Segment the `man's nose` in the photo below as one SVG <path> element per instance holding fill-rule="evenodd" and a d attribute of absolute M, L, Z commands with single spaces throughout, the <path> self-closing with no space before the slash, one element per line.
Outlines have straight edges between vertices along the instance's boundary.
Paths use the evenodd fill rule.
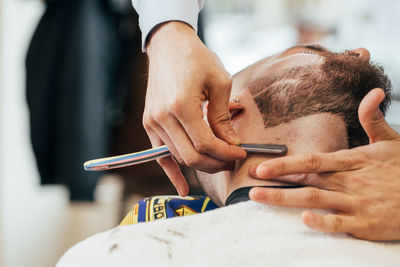
<path fill-rule="evenodd" d="M 370 53 L 367 49 L 363 48 L 356 48 L 358 49 L 354 49 L 350 51 L 356 53 L 361 60 L 365 61 L 369 61 L 370 59 Z"/>

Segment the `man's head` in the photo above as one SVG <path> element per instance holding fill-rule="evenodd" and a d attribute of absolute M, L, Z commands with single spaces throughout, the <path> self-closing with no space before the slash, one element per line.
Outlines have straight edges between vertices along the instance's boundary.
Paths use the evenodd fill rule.
<path fill-rule="evenodd" d="M 357 112 L 360 101 L 371 90 L 378 87 L 385 90 L 386 96 L 380 107 L 384 113 L 389 103 L 390 84 L 381 67 L 375 66 L 369 62 L 369 52 L 364 49 L 358 49 L 341 53 L 333 53 L 319 46 L 295 46 L 283 52 L 260 61 L 248 67 L 234 76 L 231 97 L 230 107 L 233 127 L 243 143 L 270 143 L 287 144 L 290 155 L 308 152 L 331 152 L 368 143 L 368 139 L 358 120 Z M 261 185 L 276 185 L 276 182 L 252 180 L 247 173 L 250 166 L 257 164 L 271 157 L 250 155 L 245 160 L 237 161 L 234 171 L 214 174 L 206 174 L 198 171 L 199 181 L 212 199 L 220 205 L 224 203 L 229 194 L 239 187 Z M 233 102 L 235 98 L 239 99 L 239 103 Z"/>

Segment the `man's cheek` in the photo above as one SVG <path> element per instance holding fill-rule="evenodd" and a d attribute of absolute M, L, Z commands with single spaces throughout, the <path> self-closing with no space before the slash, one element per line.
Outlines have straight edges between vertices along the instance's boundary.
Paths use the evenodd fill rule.
<path fill-rule="evenodd" d="M 231 121 L 232 127 L 235 132 L 242 142 L 243 143 L 255 142 L 259 133 L 258 125 L 252 123 L 251 119 L 244 116 L 242 117 L 237 119 L 235 119 Z"/>

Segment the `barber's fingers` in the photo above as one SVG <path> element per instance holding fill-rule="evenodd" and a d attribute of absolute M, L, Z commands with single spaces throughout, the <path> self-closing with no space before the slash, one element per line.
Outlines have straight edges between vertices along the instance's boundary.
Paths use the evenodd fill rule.
<path fill-rule="evenodd" d="M 203 120 L 201 107 L 199 106 L 189 104 L 182 110 L 173 111 L 196 151 L 201 154 L 206 154 L 215 159 L 226 162 L 242 159 L 246 157 L 246 152 L 241 148 L 235 145 L 230 145 L 215 136 L 207 123 Z M 171 130 L 169 134 L 172 139 L 173 130 Z M 173 144 L 177 145 L 179 139 Z M 209 109 L 208 114 L 211 113 Z M 210 104 L 208 108 L 210 109 Z"/>
<path fill-rule="evenodd" d="M 172 156 L 168 156 L 168 157 L 161 158 L 157 160 L 159 164 L 164 170 L 167 175 L 177 190 L 179 195 L 182 196 L 187 196 L 189 192 L 189 188 L 188 183 L 187 183 L 185 178 L 181 172 L 179 167 L 175 160 L 174 160 Z"/>
<path fill-rule="evenodd" d="M 232 83 L 232 79 L 230 75 L 226 72 L 222 72 L 211 80 L 208 85 L 209 87 L 209 100 L 207 116 L 208 121 L 211 128 L 216 137 L 218 137 L 230 144 L 240 144 L 240 139 L 236 135 L 232 127 L 230 118 L 231 118 L 229 110 L 229 101 Z"/>
<path fill-rule="evenodd" d="M 162 139 L 166 142 L 168 147 L 169 144 L 174 145 L 176 152 L 172 154 L 177 158 L 180 163 L 192 168 L 194 168 L 205 172 L 212 173 L 218 172 L 218 171 L 231 169 L 233 160 L 227 162 L 216 159 L 205 154 L 198 153 L 188 137 L 183 128 L 177 120 L 172 117 L 170 117 L 164 120 L 163 130 L 167 136 L 163 136 L 163 133 L 160 133 Z"/>
<path fill-rule="evenodd" d="M 363 99 L 360 104 L 358 112 L 360 122 L 365 131 L 370 139 L 370 143 L 373 143 L 384 140 L 392 140 L 399 137 L 399 134 L 390 127 L 384 118 L 382 113 L 379 108 L 380 103 L 385 99 L 385 93 L 381 88 L 377 88 L 370 91 Z"/>
<path fill-rule="evenodd" d="M 314 153 L 302 154 L 268 160 L 256 166 L 251 167 L 249 170 L 249 175 L 261 179 L 272 179 L 280 180 L 279 176 L 291 174 L 308 173 L 315 173 L 335 171 L 346 171 L 358 169 L 367 166 L 370 161 L 366 155 L 361 150 L 353 149 L 347 149 L 331 153 Z"/>
<path fill-rule="evenodd" d="M 163 169 L 170 180 L 174 186 L 177 190 L 179 195 L 186 196 L 189 192 L 189 187 L 186 180 L 174 158 L 172 156 L 161 158 L 156 160 Z M 151 142 L 153 147 L 162 146 L 160 145 L 166 144 L 170 151 L 176 151 L 171 142 L 168 138 L 163 138 L 168 142 L 164 142 L 160 137 L 160 134 L 153 130 L 157 127 L 151 129 L 147 128 L 146 130 Z"/>
<path fill-rule="evenodd" d="M 300 185 L 304 185 L 306 186 L 311 185 L 314 187 L 328 189 L 327 187 L 331 184 L 333 179 L 329 179 L 327 178 L 332 176 L 331 174 L 327 174 L 307 173 L 295 173 L 297 174 L 292 174 L 280 176 L 278 177 L 268 178 L 268 180 L 278 182 L 282 182 Z M 256 179 L 265 179 L 263 178 L 258 178 L 256 173 L 256 168 L 251 168 L 249 172 L 250 172 L 250 176 Z"/>
<path fill-rule="evenodd" d="M 331 191 L 310 187 L 283 189 L 257 187 L 250 190 L 249 195 L 250 199 L 257 202 L 270 205 L 293 207 L 316 208 L 327 209 L 331 209 L 343 211 L 347 211 L 351 210 L 352 204 L 353 202 L 351 197 L 340 192 Z"/>
<path fill-rule="evenodd" d="M 161 122 L 155 121 L 152 122 L 152 129 L 147 131 L 150 132 L 154 131 L 159 138 L 169 147 L 172 154 L 181 164 L 210 173 L 214 173 L 218 171 L 231 169 L 233 160 L 227 162 L 212 158 L 206 154 L 201 154 L 197 152 L 187 135 L 180 123 L 172 116 L 167 115 L 157 119 Z"/>
<path fill-rule="evenodd" d="M 358 207 L 356 202 L 353 197 L 344 193 L 324 190 L 309 187 L 293 189 L 280 189 L 256 187 L 250 190 L 249 195 L 251 200 L 265 204 L 271 205 L 292 207 L 315 208 L 335 210 L 339 214 L 332 214 L 322 215 L 309 211 L 302 212 L 302 220 L 310 228 L 328 233 L 348 233 L 357 237 L 364 238 L 363 232 L 368 224 L 363 220 L 357 219 L 354 215 Z"/>
<path fill-rule="evenodd" d="M 354 217 L 349 215 L 333 214 L 322 215 L 309 211 L 304 211 L 302 214 L 302 219 L 305 224 L 309 227 L 315 230 L 322 231 L 328 233 L 347 233 L 351 234 L 356 233 L 363 227 L 360 222 Z"/>

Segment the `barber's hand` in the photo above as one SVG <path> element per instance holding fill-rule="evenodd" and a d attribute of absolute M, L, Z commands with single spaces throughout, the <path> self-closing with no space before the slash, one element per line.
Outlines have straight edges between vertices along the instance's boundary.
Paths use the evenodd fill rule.
<path fill-rule="evenodd" d="M 359 108 L 359 119 L 370 139 L 370 145 L 331 153 L 321 153 L 297 155 L 265 161 L 256 168 L 250 168 L 250 175 L 257 178 L 291 182 L 309 186 L 297 189 L 275 189 L 255 188 L 250 191 L 250 198 L 255 201 L 271 205 L 331 209 L 335 211 L 331 214 L 321 215 L 308 211 L 302 212 L 302 220 L 310 228 L 330 233 L 348 233 L 359 238 L 371 240 L 400 240 L 400 135 L 390 128 L 378 108 L 379 104 L 385 96 L 381 89 L 373 89 L 362 101 Z"/>
<path fill-rule="evenodd" d="M 234 160 L 243 158 L 247 155 L 244 150 L 236 146 L 240 141 L 231 127 L 229 110 L 228 106 L 231 88 L 231 77 L 224 68 L 218 57 L 203 44 L 191 27 L 181 22 L 169 22 L 160 26 L 153 34 L 147 46 L 149 61 L 149 71 L 148 84 L 143 122 L 145 128 L 153 146 L 167 145 L 174 156 L 157 160 L 181 195 L 188 195 L 188 186 L 175 159 L 180 163 L 202 171 L 211 173 L 231 168 Z M 208 119 L 209 125 L 203 120 L 202 103 L 207 100 L 209 101 L 208 110 Z"/>

